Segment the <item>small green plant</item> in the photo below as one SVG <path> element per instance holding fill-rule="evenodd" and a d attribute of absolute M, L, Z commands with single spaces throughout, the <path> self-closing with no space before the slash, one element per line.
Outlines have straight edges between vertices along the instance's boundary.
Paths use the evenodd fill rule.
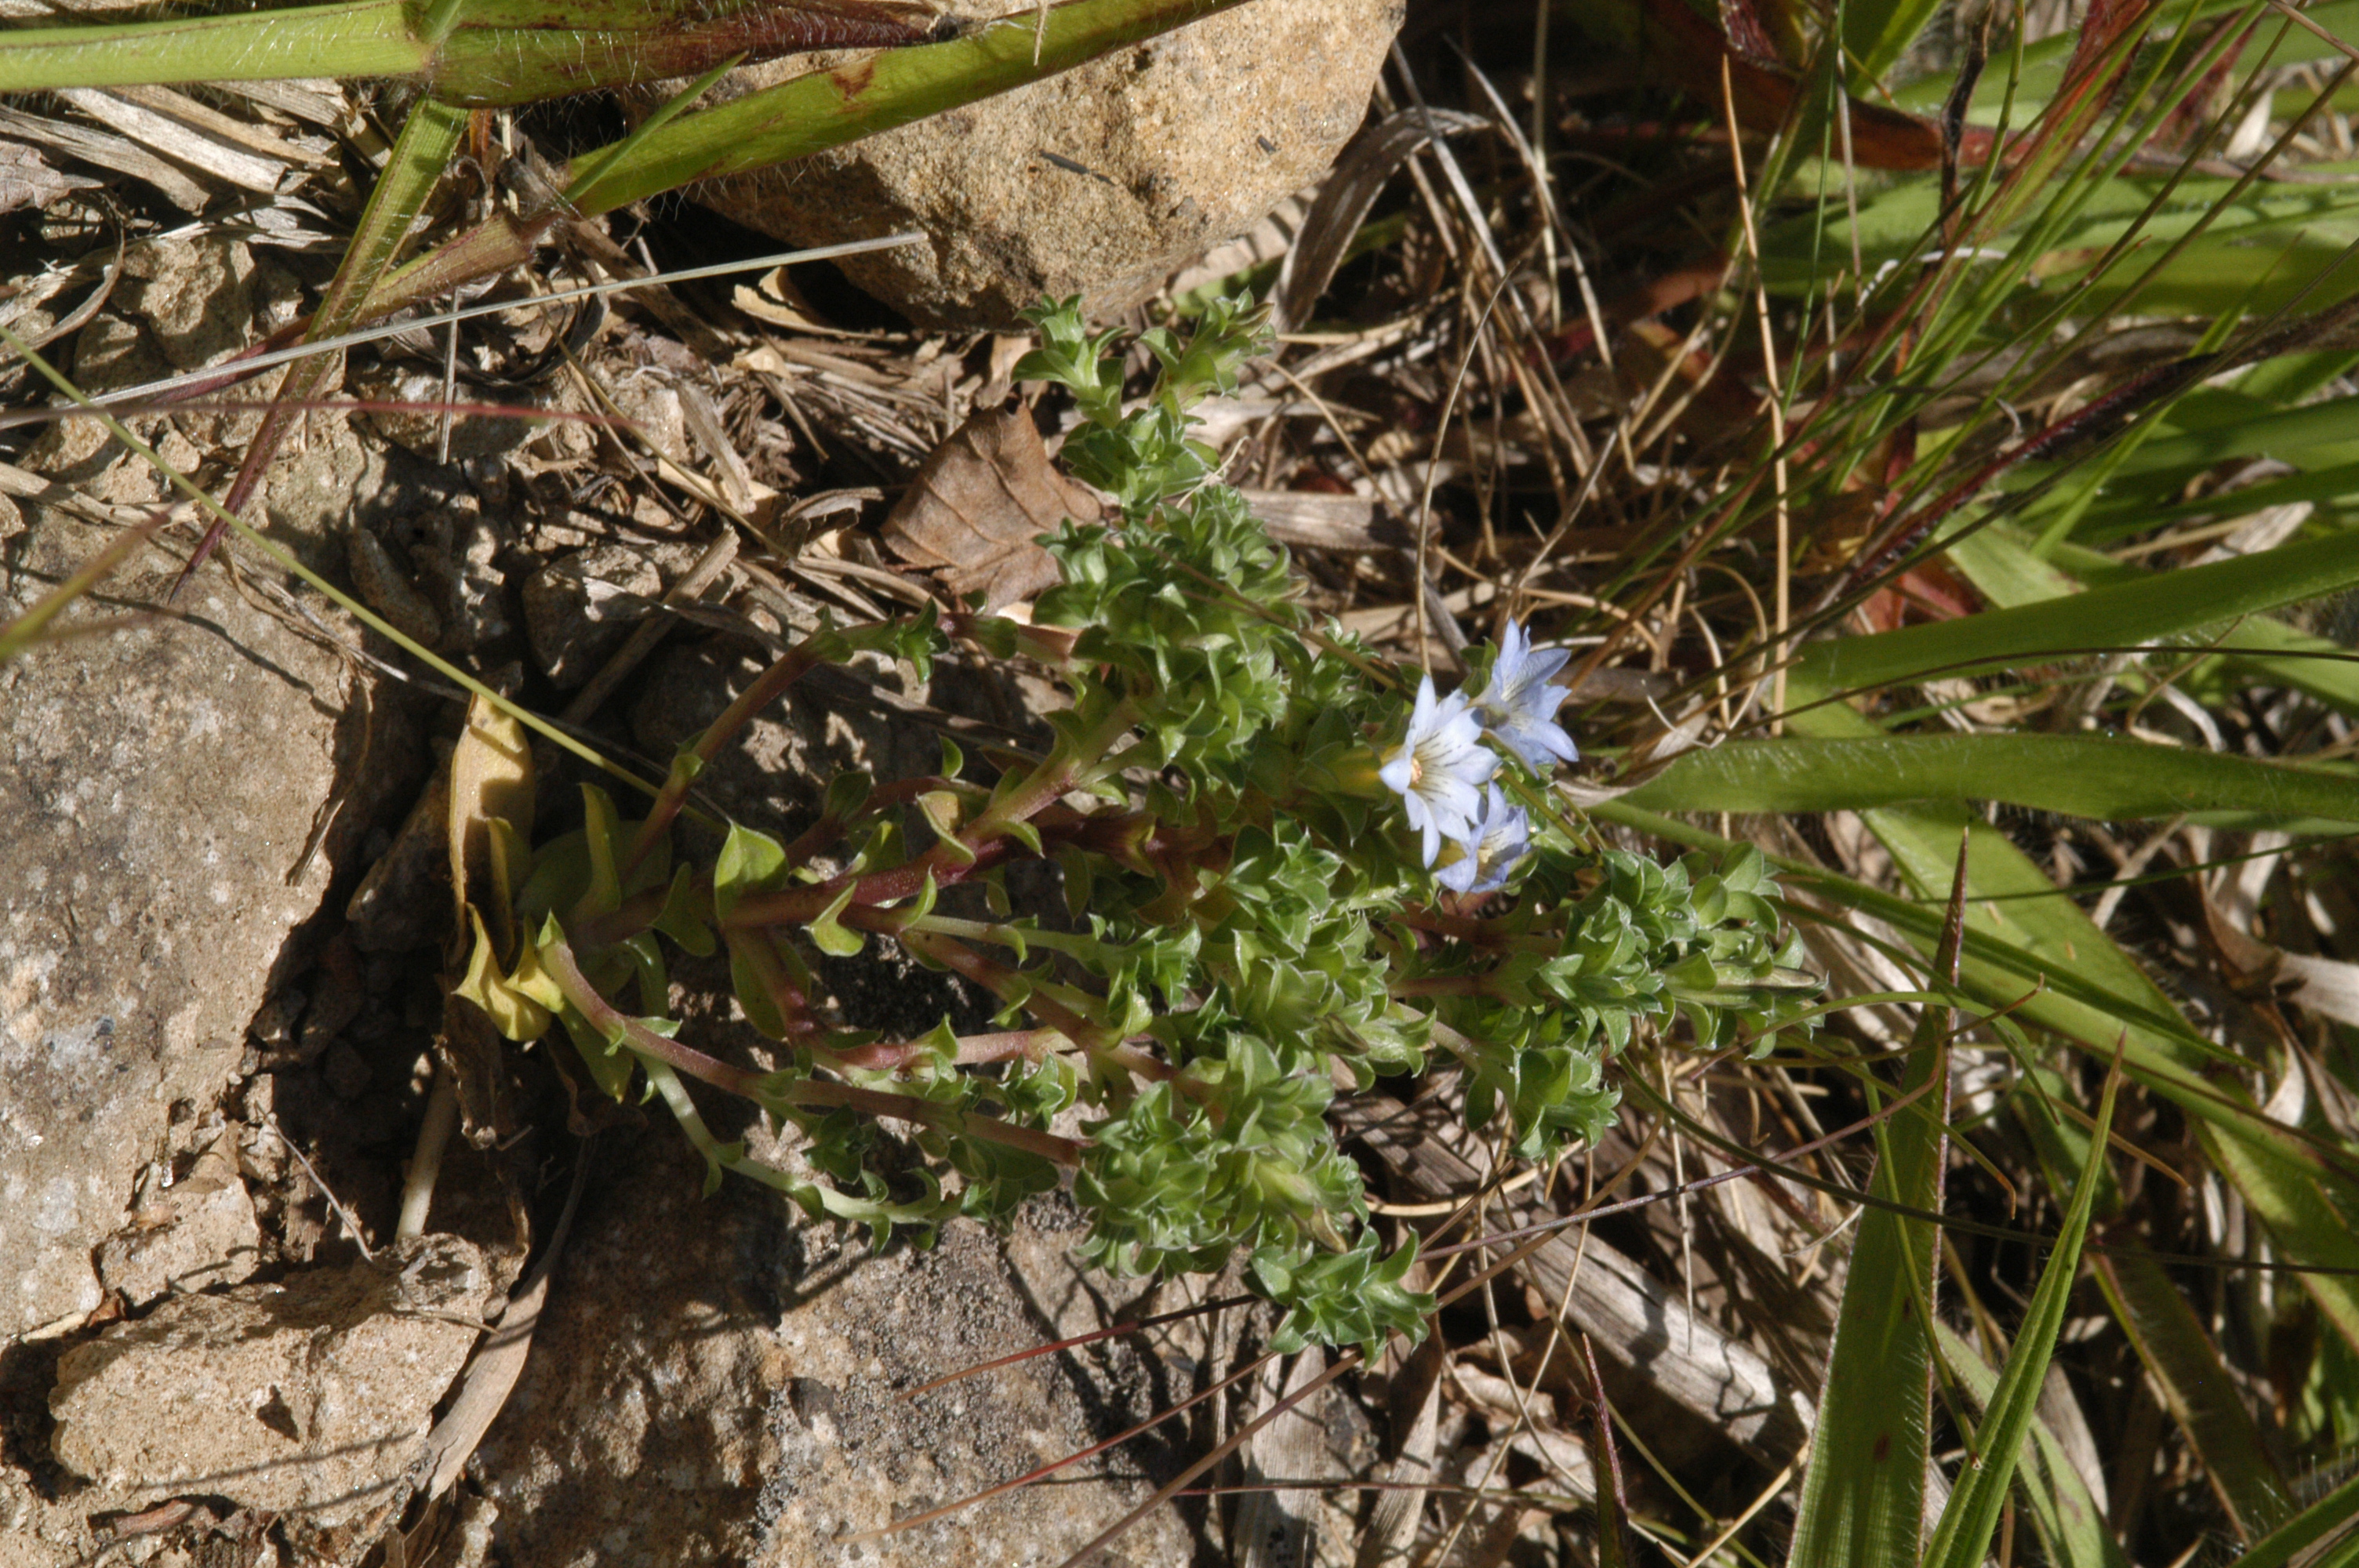
<path fill-rule="evenodd" d="M 1056 673 L 1071 697 L 1046 757 L 1003 757 L 987 783 L 949 745 L 937 775 L 881 783 L 854 773 L 829 784 L 821 819 L 789 844 L 735 825 L 710 867 L 672 864 L 668 829 L 700 767 L 750 714 L 813 665 L 868 650 L 925 665 L 944 629 L 933 613 L 814 635 L 681 753 L 649 816 L 632 823 L 588 785 L 586 827 L 527 852 L 498 832 L 514 918 L 482 921 L 465 993 L 519 1040 L 560 1020 L 603 1088 L 662 1094 L 710 1163 L 783 1188 L 812 1216 L 924 1228 L 954 1213 L 995 1219 L 1067 1175 L 1091 1225 L 1082 1255 L 1117 1275 L 1215 1269 L 1245 1248 L 1257 1287 L 1288 1309 L 1281 1342 L 1369 1343 L 1419 1333 L 1432 1300 L 1403 1283 L 1414 1244 L 1385 1255 L 1370 1226 L 1359 1175 L 1323 1119 L 1337 1087 L 1449 1067 L 1465 1075 L 1468 1122 L 1528 1160 L 1546 1160 L 1598 1135 L 1618 1104 L 1608 1065 L 1638 1032 L 1686 1016 L 1701 1048 L 1758 1045 L 1805 1011 L 1793 937 L 1780 941 L 1765 863 L 1755 852 L 1662 865 L 1596 842 L 1546 783 L 1574 745 L 1555 719 L 1564 652 L 1531 648 L 1520 627 L 1451 695 L 1402 676 L 1292 603 L 1286 559 L 1188 431 L 1189 409 L 1266 341 L 1265 313 L 1222 300 L 1188 341 L 1148 336 L 1161 373 L 1149 396 L 1125 412 L 1110 339 L 1087 336 L 1073 300 L 1035 312 L 1045 342 L 1018 373 L 1070 388 L 1088 423 L 1066 448 L 1072 469 L 1118 500 L 1119 524 L 1067 527 L 1047 542 L 1063 571 L 1028 624 L 959 611 L 948 628 L 1004 657 L 1023 654 Z M 890 1042 L 818 1016 L 810 949 L 843 956 L 885 941 L 995 996 L 999 1032 Z M 793 1059 L 769 1075 L 732 1069 L 674 1037 L 660 937 L 698 954 L 726 946 L 739 1004 Z M 800 1184 L 709 1134 L 679 1080 L 683 1072 L 745 1096 L 800 1130 L 822 1182 Z M 1013 917 L 1003 881 L 1010 865 L 1045 859 L 1061 867 L 1068 921 Z M 914 1184 L 880 1168 L 878 1116 L 912 1122 L 928 1163 Z M 980 910 L 952 914 L 952 889 L 981 888 Z M 1049 1130 L 1076 1104 L 1082 1137 Z"/>

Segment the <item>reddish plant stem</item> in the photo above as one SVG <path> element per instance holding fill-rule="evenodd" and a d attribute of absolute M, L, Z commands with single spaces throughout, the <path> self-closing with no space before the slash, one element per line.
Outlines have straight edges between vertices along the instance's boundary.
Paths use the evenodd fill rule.
<path fill-rule="evenodd" d="M 701 735 L 692 751 L 700 764 L 709 764 L 721 747 L 760 711 L 841 644 L 839 633 L 821 633 L 809 637 L 774 663 Z M 620 866 L 620 874 L 625 880 L 667 831 L 684 802 L 693 779 L 690 773 L 675 764 Z"/>
<path fill-rule="evenodd" d="M 923 1099 L 817 1079 L 791 1081 L 784 1087 L 784 1098 L 806 1108 L 851 1108 L 871 1117 L 889 1117 L 955 1133 L 961 1132 L 1030 1153 L 1068 1168 L 1078 1166 L 1087 1143 L 978 1113 L 963 1112 Z"/>
<path fill-rule="evenodd" d="M 782 1040 L 798 1043 L 825 1033 L 810 1011 L 810 996 L 796 973 L 802 967 L 778 947 L 775 934 L 765 929 L 733 931 L 726 935 L 732 958 L 743 961 L 780 1018 Z"/>
<path fill-rule="evenodd" d="M 958 1065 L 982 1065 L 1020 1056 L 1037 1065 L 1066 1036 L 1053 1028 L 991 1033 L 958 1037 L 955 1061 Z M 821 1045 L 814 1048 L 827 1053 L 832 1064 L 862 1070 L 897 1070 L 924 1054 L 919 1046 L 909 1043 L 878 1042 L 849 1050 L 835 1051 Z"/>
<path fill-rule="evenodd" d="M 1007 1000 L 1020 977 L 1018 973 L 983 956 L 962 943 L 939 934 L 914 930 L 898 932 L 898 940 L 915 955 L 941 964 L 970 981 Z M 1086 1050 L 1098 1051 L 1114 1044 L 1110 1032 L 1033 985 L 1023 998 L 1023 1005 L 1047 1024 Z"/>
<path fill-rule="evenodd" d="M 972 861 L 962 863 L 940 852 L 940 847 L 902 866 L 863 875 L 845 874 L 810 887 L 749 894 L 741 898 L 723 923 L 725 927 L 789 925 L 809 925 L 819 919 L 849 885 L 853 891 L 843 918 L 848 922 L 851 909 L 868 908 L 919 895 L 929 878 L 937 888 L 956 885 L 1016 859 L 1029 858 L 1029 850 L 1005 839 L 976 847 Z M 1043 827 L 1044 841 L 1051 830 Z"/>
<path fill-rule="evenodd" d="M 620 1036 L 626 1047 L 661 1062 L 678 1072 L 759 1104 L 779 1099 L 807 1108 L 851 1108 L 873 1117 L 891 1117 L 1020 1149 L 1067 1166 L 1078 1165 L 1083 1146 L 1079 1141 L 983 1115 L 961 1112 L 930 1101 L 815 1079 L 788 1079 L 736 1067 L 660 1034 L 611 1005 L 581 971 L 570 948 L 561 937 L 539 950 L 540 960 L 570 1002 L 604 1036 Z"/>
<path fill-rule="evenodd" d="M 1018 787 L 986 808 L 951 842 L 940 843 L 902 866 L 857 877 L 847 873 L 810 887 L 747 895 L 737 903 L 723 925 L 808 925 L 819 919 L 848 887 L 852 888 L 851 907 L 873 906 L 919 895 L 929 880 L 940 888 L 969 880 L 1010 860 L 1031 857 L 1031 851 L 1016 844 L 1009 829 L 1046 816 L 1035 828 L 1043 841 L 1082 839 L 1093 826 L 1102 831 L 1107 825 L 1096 815 L 1087 816 L 1058 807 L 1060 795 L 1088 784 L 1105 766 L 1105 754 L 1135 721 L 1129 703 L 1119 704 L 1096 731 L 1069 752 L 1063 745 Z"/>

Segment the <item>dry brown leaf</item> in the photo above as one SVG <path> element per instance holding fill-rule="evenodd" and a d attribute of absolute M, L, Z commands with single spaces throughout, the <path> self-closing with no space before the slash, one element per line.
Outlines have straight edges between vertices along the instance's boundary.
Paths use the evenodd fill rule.
<path fill-rule="evenodd" d="M 2202 904 L 2210 930 L 2223 955 L 2247 980 L 2273 988 L 2278 1000 L 2342 1023 L 2359 1026 L 2359 964 L 2289 952 L 2248 935 L 2206 894 Z"/>
<path fill-rule="evenodd" d="M 930 456 L 884 524 L 884 540 L 905 562 L 939 572 L 945 589 L 959 598 L 980 590 L 989 610 L 1027 598 L 1058 581 L 1058 568 L 1034 539 L 1055 530 L 1067 519 L 1094 523 L 1103 511 L 1092 493 L 1057 474 L 1027 410 L 1002 407 L 976 412 Z"/>
<path fill-rule="evenodd" d="M 450 761 L 449 838 L 458 940 L 465 941 L 470 905 L 496 924 L 495 935 L 504 958 L 513 954 L 513 935 L 506 929 L 510 918 L 510 896 L 520 885 L 520 868 L 506 864 L 514 849 L 529 843 L 534 814 L 534 772 L 529 742 L 521 724 L 478 694 L 472 702 L 467 725 Z"/>

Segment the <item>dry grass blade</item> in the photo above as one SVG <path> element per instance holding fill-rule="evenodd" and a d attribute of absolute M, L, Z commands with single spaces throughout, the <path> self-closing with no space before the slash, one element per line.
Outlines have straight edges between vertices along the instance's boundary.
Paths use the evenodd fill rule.
<path fill-rule="evenodd" d="M 1367 214 L 1391 176 L 1436 136 L 1484 129 L 1487 124 L 1477 116 L 1447 110 L 1402 110 L 1360 133 L 1340 156 L 1308 212 L 1282 265 L 1275 295 L 1277 321 L 1282 330 L 1305 323 L 1357 237 Z"/>
<path fill-rule="evenodd" d="M 1810 1400 L 1781 1379 L 1757 1351 L 1689 1311 L 1683 1300 L 1633 1260 L 1595 1236 L 1554 1237 L 1517 1267 L 1544 1300 L 1566 1303 L 1569 1330 L 1592 1336 L 1612 1362 L 1629 1368 L 1669 1405 L 1767 1464 L 1781 1465 L 1801 1451 L 1814 1419 Z M 1419 1134 L 1413 1141 L 1391 1130 L 1400 1108 L 1377 1102 L 1347 1108 L 1345 1126 L 1354 1130 L 1420 1198 L 1458 1197 L 1483 1185 L 1481 1170 L 1448 1143 L 1429 1117 L 1411 1120 Z"/>

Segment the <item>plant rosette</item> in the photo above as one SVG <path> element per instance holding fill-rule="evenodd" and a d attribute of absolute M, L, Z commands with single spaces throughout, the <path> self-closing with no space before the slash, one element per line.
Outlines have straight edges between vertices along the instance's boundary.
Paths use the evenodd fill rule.
<path fill-rule="evenodd" d="M 1659 863 L 1601 843 L 1549 783 L 1577 749 L 1558 720 L 1566 656 L 1513 623 L 1457 692 L 1403 673 L 1295 603 L 1288 561 L 1189 430 L 1189 410 L 1266 344 L 1266 311 L 1219 300 L 1188 338 L 1146 334 L 1159 373 L 1143 400 L 1125 403 L 1114 339 L 1085 332 L 1076 300 L 1036 309 L 1042 341 L 1016 374 L 1064 387 L 1085 420 L 1063 450 L 1070 469 L 1114 500 L 1118 522 L 1065 527 L 1043 541 L 1062 571 L 1026 624 L 966 610 L 820 633 L 786 655 L 679 757 L 647 818 L 631 823 L 591 788 L 584 827 L 539 848 L 516 879 L 513 929 L 534 934 L 505 966 L 482 934 L 466 989 L 515 1038 L 560 1022 L 606 1093 L 661 1095 L 709 1163 L 779 1187 L 811 1215 L 920 1232 L 956 1214 L 1003 1220 L 1024 1197 L 1066 1182 L 1090 1222 L 1082 1257 L 1118 1275 L 1218 1269 L 1243 1249 L 1256 1286 L 1287 1310 L 1277 1343 L 1375 1344 L 1420 1333 L 1433 1299 L 1405 1284 L 1416 1241 L 1381 1249 L 1355 1166 L 1325 1119 L 1338 1087 L 1456 1071 L 1468 1125 L 1540 1162 L 1596 1139 L 1615 1113 L 1614 1054 L 1685 1016 L 1697 1049 L 1765 1048 L 1779 1029 L 1810 1027 L 1798 938 L 1781 931 L 1760 856 Z M 938 775 L 881 783 L 855 773 L 831 781 L 818 821 L 789 843 L 735 826 L 712 865 L 672 864 L 669 830 L 700 768 L 751 714 L 813 666 L 869 651 L 919 668 L 946 634 L 1050 671 L 1070 697 L 1047 754 L 970 761 L 947 743 Z M 887 1042 L 821 1014 L 811 954 L 851 955 L 875 940 L 960 976 L 999 1003 L 995 1032 Z M 665 946 L 728 954 L 737 1000 L 786 1065 L 753 1074 L 695 1050 L 666 1013 Z M 816 1180 L 794 1180 L 707 1131 L 680 1080 L 688 1076 L 746 1098 L 800 1131 Z M 1067 919 L 1014 917 L 1004 881 L 1010 865 L 1044 860 L 1061 869 Z M 908 1124 L 925 1163 L 885 1159 L 879 1117 Z M 1080 1137 L 1050 1130 L 1078 1106 Z"/>

